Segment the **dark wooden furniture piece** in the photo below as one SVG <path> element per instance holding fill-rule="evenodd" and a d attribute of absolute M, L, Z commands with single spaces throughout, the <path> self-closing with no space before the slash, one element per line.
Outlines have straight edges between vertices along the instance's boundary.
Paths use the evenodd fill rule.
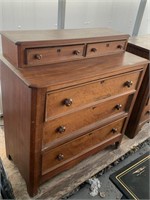
<path fill-rule="evenodd" d="M 5 134 L 7 156 L 12 159 L 19 169 L 27 184 L 28 191 L 31 196 L 36 194 L 40 184 L 61 172 L 68 169 L 82 160 L 108 146 L 114 144 L 118 147 L 121 141 L 138 91 L 147 65 L 147 60 L 125 52 L 128 36 L 109 29 L 82 29 L 80 30 L 42 31 L 29 31 L 7 32 L 2 33 L 3 56 L 1 60 L 2 98 L 3 102 Z"/>
<path fill-rule="evenodd" d="M 149 79 L 150 67 L 150 63 L 147 67 L 147 69 L 143 80 L 140 88 L 139 93 L 134 106 L 133 111 L 130 117 L 130 118 L 126 131 L 126 135 L 130 138 L 132 138 L 137 134 L 144 124 L 150 121 L 150 94 Z M 145 35 L 147 36 L 139 36 L 131 38 L 130 38 L 129 42 L 127 46 L 127 51 L 142 57 L 150 60 L 150 35 Z"/>
<path fill-rule="evenodd" d="M 126 199 L 136 199 L 134 200 L 141 199 L 150 199 L 149 186 L 149 174 L 150 176 L 149 169 L 150 155 L 148 151 L 147 153 L 141 156 L 137 159 L 121 169 L 116 172 L 110 176 L 110 179 L 115 185 L 123 195 L 123 198 Z"/>

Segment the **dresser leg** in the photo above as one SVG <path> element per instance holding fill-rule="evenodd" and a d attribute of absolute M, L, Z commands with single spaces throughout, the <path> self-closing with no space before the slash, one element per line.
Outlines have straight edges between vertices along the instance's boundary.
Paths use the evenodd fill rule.
<path fill-rule="evenodd" d="M 27 190 L 30 197 L 32 197 L 36 195 L 37 195 L 38 191 L 38 186 L 36 187 L 37 186 L 31 187 L 33 186 L 27 186 Z"/>
<path fill-rule="evenodd" d="M 12 161 L 13 160 L 10 154 L 8 154 L 6 155 L 9 160 Z"/>
<path fill-rule="evenodd" d="M 115 149 L 118 149 L 120 145 L 120 142 L 118 141 L 119 142 L 115 142 Z"/>

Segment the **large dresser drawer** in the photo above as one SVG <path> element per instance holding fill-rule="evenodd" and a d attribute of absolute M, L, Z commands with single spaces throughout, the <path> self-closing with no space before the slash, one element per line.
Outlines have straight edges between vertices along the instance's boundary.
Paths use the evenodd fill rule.
<path fill-rule="evenodd" d="M 46 121 L 58 115 L 58 116 L 65 112 L 70 112 L 70 110 L 75 109 L 75 108 L 84 106 L 84 105 L 92 103 L 102 99 L 110 97 L 114 95 L 131 91 L 136 90 L 138 80 L 140 73 L 140 71 L 136 71 L 129 74 L 121 75 L 108 79 L 98 80 L 87 84 L 74 87 L 64 90 L 62 90 L 54 92 L 49 92 L 47 93 L 46 104 Z"/>
<path fill-rule="evenodd" d="M 50 169 L 55 168 L 59 166 L 64 164 L 66 162 L 73 159 L 75 156 L 80 155 L 96 147 L 101 144 L 102 141 L 108 140 L 112 138 L 116 135 L 120 135 L 122 131 L 122 129 L 125 119 L 121 119 L 119 120 L 114 122 L 110 124 L 99 129 L 93 131 L 70 142 L 64 144 L 48 151 L 44 152 L 42 158 L 42 174 L 43 174 L 47 173 Z"/>
<path fill-rule="evenodd" d="M 93 57 L 102 55 L 110 53 L 115 53 L 120 52 L 125 50 L 126 45 L 126 41 L 124 40 L 122 41 L 116 41 L 104 42 L 98 43 L 88 44 L 87 49 L 87 57 Z"/>
<path fill-rule="evenodd" d="M 119 97 L 105 101 L 99 104 L 94 104 L 96 105 L 81 110 L 61 117 L 55 119 L 47 122 L 44 124 L 43 141 L 43 146 L 44 146 L 57 139 L 59 139 L 71 134 L 76 131 L 81 132 L 79 129 L 90 125 L 95 123 L 97 124 L 103 119 L 107 118 L 116 114 L 120 114 L 124 112 L 128 112 L 129 106 L 130 108 L 130 103 L 132 100 L 133 95 L 124 95 Z"/>
<path fill-rule="evenodd" d="M 140 124 L 141 123 L 145 122 L 150 121 L 150 99 L 148 96 L 148 101 L 143 110 L 142 113 L 140 120 Z"/>
<path fill-rule="evenodd" d="M 29 65 L 35 65 L 48 64 L 52 63 L 65 61 L 72 60 L 76 59 L 81 58 L 83 57 L 84 45 L 71 45 L 69 46 L 63 46 L 51 47 L 28 49 L 25 50 L 26 56 L 26 64 Z"/>

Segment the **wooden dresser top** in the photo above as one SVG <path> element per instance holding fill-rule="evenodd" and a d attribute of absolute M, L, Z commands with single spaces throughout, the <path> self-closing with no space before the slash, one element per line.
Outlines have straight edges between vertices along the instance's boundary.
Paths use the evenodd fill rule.
<path fill-rule="evenodd" d="M 25 44 L 39 42 L 37 43 L 44 42 L 51 42 L 51 40 L 54 44 L 54 41 L 57 42 L 69 40 L 81 42 L 82 41 L 93 41 L 94 38 L 98 39 L 100 41 L 116 39 L 128 39 L 129 35 L 118 32 L 108 28 L 94 28 L 96 29 L 91 28 L 87 29 L 77 29 L 53 30 L 44 30 L 20 31 L 5 31 L 1 32 L 1 35 L 6 37 L 10 40 L 16 44 Z"/>
<path fill-rule="evenodd" d="M 105 77 L 108 72 L 111 75 L 109 76 L 114 75 L 118 72 L 124 73 L 125 71 L 130 70 L 130 71 L 135 70 L 134 67 L 145 65 L 149 62 L 145 59 L 137 56 L 127 52 L 123 53 L 120 53 L 115 55 L 111 55 L 94 58 L 87 59 L 83 60 L 68 62 L 53 64 L 41 66 L 26 68 L 22 68 L 18 69 L 16 68 L 12 65 L 3 57 L 1 57 L 1 61 L 3 62 L 23 80 L 29 87 L 41 88 L 45 87 L 50 89 L 48 90 L 54 90 L 60 88 L 60 86 L 63 88 L 86 82 L 95 80 L 97 78 L 98 80 L 101 75 L 101 78 Z"/>
<path fill-rule="evenodd" d="M 129 39 L 129 43 L 135 46 L 142 48 L 146 50 L 149 50 L 150 52 L 150 34 L 147 35 L 134 37 L 132 37 Z"/>

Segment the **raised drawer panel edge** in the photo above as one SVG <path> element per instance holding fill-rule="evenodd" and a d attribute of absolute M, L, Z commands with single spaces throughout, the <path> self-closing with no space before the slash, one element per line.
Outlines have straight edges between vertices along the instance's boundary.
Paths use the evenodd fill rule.
<path fill-rule="evenodd" d="M 104 119 L 114 115 L 121 115 L 126 112 L 127 113 L 131 103 L 133 96 L 133 94 L 126 94 L 128 95 L 123 95 L 103 102 L 103 103 L 96 104 L 92 106 L 79 111 L 74 112 L 70 114 L 63 116 L 47 122 L 44 124 L 43 139 L 43 147 L 49 144 L 54 142 L 55 140 L 62 139 L 68 136 L 74 134 L 75 136 L 76 131 L 78 132 L 84 127 L 88 126 L 97 122 L 97 123 Z"/>

